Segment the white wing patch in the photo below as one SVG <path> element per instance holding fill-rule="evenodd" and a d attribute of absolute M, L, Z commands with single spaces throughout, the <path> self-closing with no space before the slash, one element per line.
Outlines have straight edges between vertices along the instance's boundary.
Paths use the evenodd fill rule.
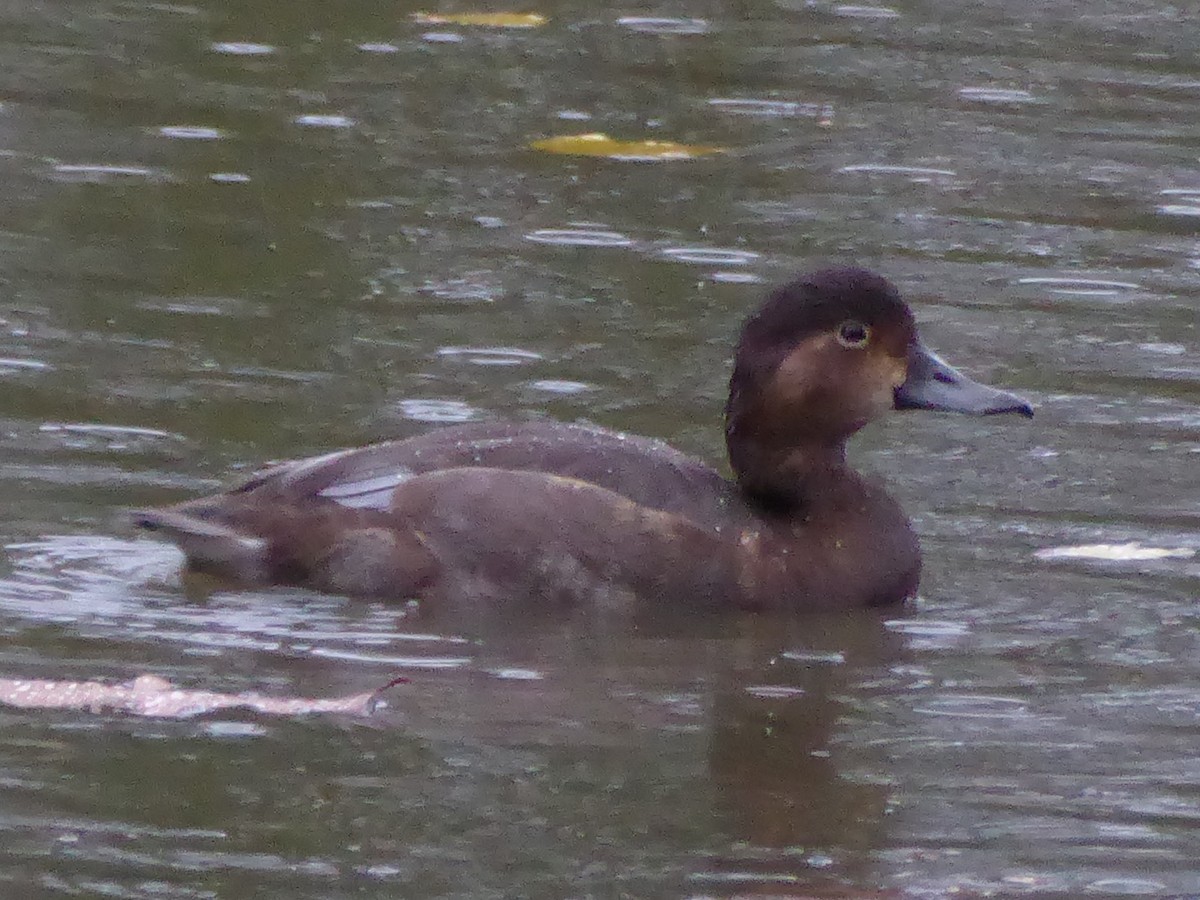
<path fill-rule="evenodd" d="M 409 469 L 394 469 L 384 474 L 335 483 L 318 492 L 318 496 L 333 500 L 341 505 L 353 508 L 366 508 L 385 509 L 389 506 L 393 491 L 400 484 L 412 478 L 416 473 Z"/>

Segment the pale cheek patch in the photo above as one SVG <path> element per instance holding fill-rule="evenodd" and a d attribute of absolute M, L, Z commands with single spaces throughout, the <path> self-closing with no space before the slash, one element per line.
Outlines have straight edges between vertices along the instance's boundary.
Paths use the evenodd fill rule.
<path fill-rule="evenodd" d="M 806 339 L 797 345 L 781 362 L 771 380 L 768 394 L 787 405 L 796 405 L 804 401 L 811 392 L 813 387 L 821 382 L 823 375 L 821 361 L 827 359 L 829 354 L 835 351 L 844 352 L 836 343 L 832 335 L 820 334 Z"/>
<path fill-rule="evenodd" d="M 795 408 L 822 402 L 822 397 L 836 397 L 842 410 L 857 410 L 857 415 L 873 418 L 894 408 L 894 391 L 907 380 L 907 363 L 878 346 L 867 350 L 849 350 L 839 345 L 832 334 L 824 333 L 809 337 L 800 343 L 782 360 L 768 386 L 767 395 L 782 408 Z"/>
<path fill-rule="evenodd" d="M 907 378 L 907 364 L 889 355 L 880 353 L 873 358 L 867 370 L 867 378 L 874 407 L 878 413 L 894 408 L 894 391 L 904 383 Z"/>

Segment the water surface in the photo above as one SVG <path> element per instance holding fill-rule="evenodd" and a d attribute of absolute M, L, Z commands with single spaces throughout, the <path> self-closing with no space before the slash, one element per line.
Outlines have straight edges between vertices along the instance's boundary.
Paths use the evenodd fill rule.
<path fill-rule="evenodd" d="M 227 710 L 183 721 L 74 710 L 0 709 L 0 884 L 9 896 L 223 897 L 464 896 L 1173 896 L 1200 893 L 1200 689 L 1200 346 L 1199 24 L 1182 5 L 1080 2 L 662 4 L 609 10 L 567 2 L 534 7 L 545 25 L 510 29 L 413 20 L 418 8 L 356 3 L 240 6 L 207 0 L 191 5 L 125 2 L 10 7 L 0 30 L 0 213 L 0 495 L 6 548 L 0 585 L 0 676 L 121 682 L 148 673 L 193 690 L 318 698 L 364 693 L 404 674 L 375 715 L 272 716 Z M 798 621 L 665 622 L 633 635 L 570 618 L 487 634 L 442 628 L 406 608 L 286 590 L 235 593 L 179 581 L 175 551 L 129 534 L 118 511 L 193 496 L 261 463 L 490 416 L 576 418 L 663 438 L 715 462 L 730 339 L 769 282 L 830 261 L 882 270 L 914 301 L 928 341 L 975 375 L 1030 395 L 1039 411 L 1032 423 L 907 414 L 868 430 L 853 446 L 858 465 L 885 476 L 915 519 L 927 554 L 922 596 L 911 612 Z M 652 163 L 562 157 L 530 150 L 533 140 L 585 133 L 726 148 L 718 156 Z"/>

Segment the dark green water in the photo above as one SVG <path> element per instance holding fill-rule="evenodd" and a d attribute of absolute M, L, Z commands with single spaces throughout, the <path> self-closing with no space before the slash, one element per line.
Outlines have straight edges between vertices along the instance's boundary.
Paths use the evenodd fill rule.
<path fill-rule="evenodd" d="M 0 895 L 151 898 L 877 896 L 1172 896 L 1200 894 L 1200 341 L 1200 20 L 1183 4 L 988 0 L 867 7 L 808 2 L 533 6 L 549 23 L 523 31 L 415 24 L 415 5 L 99 3 L 11 4 L 0 14 L 0 529 L 0 677 L 121 680 L 152 672 L 188 688 L 321 698 L 366 691 L 405 673 L 377 716 L 272 717 L 229 711 L 185 722 L 73 711 L 0 709 Z M 909 615 L 700 627 L 681 621 L 632 637 L 544 623 L 486 638 L 425 631 L 399 608 L 291 591 L 201 593 L 179 581 L 173 550 L 129 535 L 119 510 L 193 496 L 261 463 L 486 416 L 579 418 L 659 437 L 717 460 L 729 340 L 768 283 L 826 262 L 857 262 L 886 272 L 914 302 L 929 342 L 973 374 L 1030 395 L 1039 407 L 1033 422 L 899 415 L 858 439 L 856 461 L 886 477 L 919 526 L 927 557 L 921 601 Z M 724 156 L 657 164 L 562 158 L 527 149 L 538 138 L 583 132 L 727 146 Z M 1051 548 L 1131 544 L 1135 559 L 1044 558 Z"/>

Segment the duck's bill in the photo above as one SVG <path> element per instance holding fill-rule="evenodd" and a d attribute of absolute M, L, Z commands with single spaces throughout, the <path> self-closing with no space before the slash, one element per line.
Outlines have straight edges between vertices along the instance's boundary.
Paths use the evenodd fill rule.
<path fill-rule="evenodd" d="M 1033 417 L 1033 407 L 1028 401 L 1014 394 L 973 381 L 947 363 L 918 341 L 909 350 L 907 379 L 894 393 L 896 410 L 917 409 L 948 411 L 977 415 L 990 415 L 1006 413 L 1017 413 L 1027 417 Z"/>

